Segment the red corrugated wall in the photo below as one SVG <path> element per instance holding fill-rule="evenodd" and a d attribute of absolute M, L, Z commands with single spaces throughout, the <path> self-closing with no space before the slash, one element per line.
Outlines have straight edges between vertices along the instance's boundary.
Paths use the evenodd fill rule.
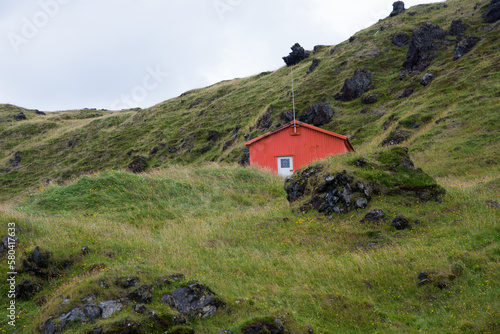
<path fill-rule="evenodd" d="M 268 168 L 278 173 L 277 158 L 284 156 L 293 156 L 294 172 L 316 160 L 322 159 L 330 155 L 340 154 L 349 152 L 345 141 L 339 138 L 304 127 L 298 127 L 297 130 L 301 135 L 293 135 L 293 126 L 284 129 L 258 141 L 249 146 L 250 160 L 251 166 L 258 166 L 262 168 Z"/>

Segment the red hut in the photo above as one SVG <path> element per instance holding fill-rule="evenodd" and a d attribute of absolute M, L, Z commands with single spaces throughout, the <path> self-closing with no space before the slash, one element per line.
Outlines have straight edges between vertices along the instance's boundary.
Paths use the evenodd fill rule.
<path fill-rule="evenodd" d="M 249 148 L 250 156 L 250 165 L 264 168 L 268 168 L 283 176 L 291 175 L 295 171 L 316 160 L 322 159 L 330 155 L 335 155 L 354 151 L 354 148 L 347 137 L 304 123 L 296 121 L 292 121 L 276 130 L 265 134 L 247 142 L 245 145 Z"/>

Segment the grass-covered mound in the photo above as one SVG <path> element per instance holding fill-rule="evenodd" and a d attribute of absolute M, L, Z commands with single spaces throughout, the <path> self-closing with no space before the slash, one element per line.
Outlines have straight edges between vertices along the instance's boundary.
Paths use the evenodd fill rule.
<path fill-rule="evenodd" d="M 74 182 L 66 186 L 55 186 L 43 189 L 38 193 L 29 197 L 25 205 L 43 215 L 59 215 L 77 217 L 99 216 L 104 219 L 119 220 L 140 226 L 151 224 L 160 226 L 167 221 L 183 220 L 187 217 L 202 218 L 237 208 L 250 208 L 256 209 L 268 203 L 269 198 L 282 198 L 283 191 L 277 185 L 277 179 L 269 174 L 264 174 L 252 169 L 246 169 L 235 167 L 223 167 L 214 165 L 196 169 L 191 169 L 174 166 L 166 170 L 151 172 L 148 176 L 132 174 L 127 172 L 112 171 L 80 177 Z"/>
<path fill-rule="evenodd" d="M 433 200 L 439 201 L 445 190 L 431 177 L 415 165 L 408 155 L 408 149 L 403 147 L 394 147 L 387 149 L 380 149 L 367 154 L 347 154 L 316 162 L 298 171 L 286 180 L 285 189 L 287 193 L 287 199 L 292 203 L 298 201 L 301 205 L 301 210 L 317 209 L 328 214 L 333 212 L 342 213 L 366 207 L 373 197 L 379 195 L 395 196 L 401 202 L 406 202 L 410 206 L 413 202 Z"/>

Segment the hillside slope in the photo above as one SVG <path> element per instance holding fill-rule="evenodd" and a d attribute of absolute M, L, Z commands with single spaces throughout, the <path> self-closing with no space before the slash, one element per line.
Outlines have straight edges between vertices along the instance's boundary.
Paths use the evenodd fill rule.
<path fill-rule="evenodd" d="M 333 119 L 321 127 L 349 137 L 358 151 L 364 152 L 379 147 L 390 134 L 403 135 L 403 142 L 418 165 L 435 177 L 460 179 L 465 182 L 470 179 L 490 179 L 498 173 L 499 137 L 500 48 L 499 23 L 483 23 L 482 14 L 486 11 L 489 1 L 454 0 L 444 3 L 416 6 L 395 17 L 387 18 L 357 34 L 348 41 L 332 46 L 317 46 L 309 58 L 294 66 L 298 117 L 317 101 L 330 104 L 334 111 Z M 290 68 L 284 67 L 273 72 L 267 72 L 251 77 L 222 82 L 212 86 L 187 92 L 178 97 L 147 109 L 113 111 L 93 110 L 63 111 L 39 115 L 33 110 L 24 110 L 27 120 L 14 122 L 14 117 L 21 109 L 7 104 L 0 107 L 0 182 L 3 200 L 17 196 L 27 188 L 34 189 L 52 182 L 58 183 L 87 173 L 105 169 L 125 169 L 136 154 L 149 158 L 148 167 L 166 166 L 173 163 L 187 164 L 204 161 L 237 162 L 244 158 L 244 141 L 273 129 L 289 120 L 291 105 Z M 392 42 L 395 35 L 403 33 L 409 36 L 427 22 L 439 25 L 447 34 L 433 40 L 426 63 L 403 68 L 412 43 L 404 38 L 396 39 L 398 46 Z M 371 71 L 369 91 L 349 102 L 338 101 L 334 98 L 341 90 L 345 80 L 351 78 L 357 69 Z M 453 60 L 457 41 L 475 34 L 477 44 L 459 60 Z M 451 22 L 460 18 L 466 29 L 463 36 L 450 35 Z M 425 73 L 432 73 L 436 78 L 425 87 L 419 83 Z M 313 62 L 318 66 L 308 74 Z"/>
<path fill-rule="evenodd" d="M 330 157 L 307 166 L 286 180 L 265 171 L 235 165 L 244 157 L 244 142 L 290 120 L 290 67 L 189 92 L 151 108 L 116 111 L 86 109 L 45 113 L 9 105 L 0 106 L 0 238 L 15 232 L 17 239 L 0 241 L 1 281 L 8 282 L 10 270 L 16 270 L 16 285 L 0 284 L 0 309 L 7 310 L 15 287 L 16 305 L 14 320 L 0 316 L 0 333 L 97 333 L 246 334 L 267 332 L 279 334 L 350 333 L 500 333 L 500 183 L 498 166 L 499 146 L 499 23 L 482 23 L 487 1 L 451 0 L 445 3 L 417 6 L 365 30 L 337 46 L 317 46 L 309 58 L 294 66 L 299 117 L 330 105 L 335 112 L 321 127 L 349 136 L 358 152 Z M 370 75 L 369 90 L 349 101 L 341 101 L 354 94 L 348 86 L 365 85 Z M 134 160 L 147 169 L 138 175 L 124 170 Z M 426 72 L 435 75 L 425 86 L 419 83 Z M 10 251 L 15 251 L 16 266 L 8 268 Z M 461 57 L 453 61 L 457 38 Z M 343 84 L 356 73 L 356 83 Z"/>

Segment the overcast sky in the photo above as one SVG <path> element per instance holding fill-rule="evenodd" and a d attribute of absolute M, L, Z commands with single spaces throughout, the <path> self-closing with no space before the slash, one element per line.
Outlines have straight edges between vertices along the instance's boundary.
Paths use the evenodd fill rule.
<path fill-rule="evenodd" d="M 321 0 L 125 0 L 0 0 L 0 103 L 8 103 L 41 110 L 60 110 L 82 108 L 95 108 L 118 109 L 138 106 L 145 108 L 179 95 L 187 90 L 203 87 L 223 80 L 247 76 L 276 69 L 284 65 L 281 58 L 289 53 L 292 45 L 297 42 L 310 51 L 316 45 L 333 45 L 342 42 L 361 29 L 365 28 L 388 16 L 392 8 L 392 0 L 351 0 L 345 1 Z M 419 4 L 443 1 L 407 0 L 406 8 Z"/>

